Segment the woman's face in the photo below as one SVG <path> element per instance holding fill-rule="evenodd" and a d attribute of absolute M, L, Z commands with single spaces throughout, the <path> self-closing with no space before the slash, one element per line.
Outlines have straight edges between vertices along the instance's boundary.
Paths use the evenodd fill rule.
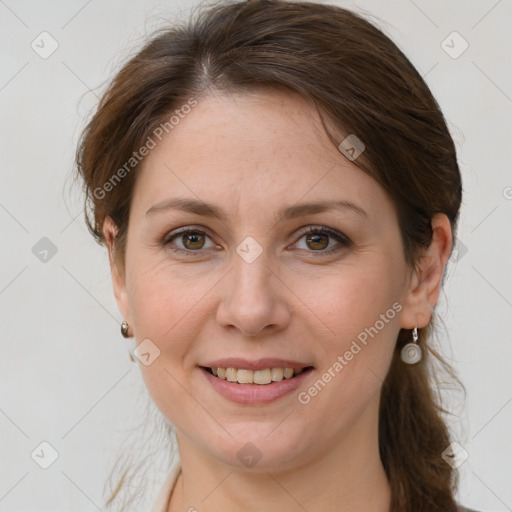
<path fill-rule="evenodd" d="M 137 340 L 142 375 L 154 401 L 181 438 L 208 457 L 241 467 L 255 464 L 266 470 L 304 465 L 349 439 L 353 442 L 376 435 L 380 387 L 388 369 L 399 328 L 414 328 L 405 321 L 411 273 L 405 262 L 397 218 L 392 204 L 382 187 L 332 146 L 313 107 L 292 93 L 262 92 L 249 95 L 222 95 L 200 98 L 197 103 L 147 156 L 138 176 L 130 212 L 124 275 L 114 283 L 118 303 Z M 245 370 L 227 370 L 228 381 L 216 367 Z"/>

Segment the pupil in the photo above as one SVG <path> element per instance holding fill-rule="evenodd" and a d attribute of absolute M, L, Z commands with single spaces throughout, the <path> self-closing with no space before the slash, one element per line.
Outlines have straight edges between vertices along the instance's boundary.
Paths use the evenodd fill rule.
<path fill-rule="evenodd" d="M 202 246 L 202 242 L 201 244 L 200 238 L 202 235 L 198 233 L 190 233 L 184 236 L 184 243 L 187 247 L 187 242 L 188 242 L 192 243 L 193 247 L 191 248 L 201 248 Z M 193 244 L 196 244 L 199 243 L 199 247 L 198 247 Z"/>
<path fill-rule="evenodd" d="M 327 238 L 327 236 L 322 234 L 315 234 L 311 235 L 308 235 L 307 240 L 308 243 L 312 242 L 314 244 L 319 244 L 322 246 L 316 248 L 323 249 L 329 244 L 319 242 L 319 239 L 323 237 L 325 242 Z"/>

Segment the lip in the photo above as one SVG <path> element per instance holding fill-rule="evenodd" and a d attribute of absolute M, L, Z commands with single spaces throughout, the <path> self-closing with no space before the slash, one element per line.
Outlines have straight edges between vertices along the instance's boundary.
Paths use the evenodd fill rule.
<path fill-rule="evenodd" d="M 270 368 L 291 368 L 297 370 L 311 366 L 311 364 L 303 363 L 296 361 L 273 358 L 263 358 L 251 361 L 241 358 L 225 358 L 201 364 L 201 366 L 213 368 L 221 367 L 222 368 L 231 368 L 253 370 L 260 370 Z"/>
<path fill-rule="evenodd" d="M 241 384 L 221 379 L 213 375 L 204 367 L 199 367 L 199 369 L 215 391 L 225 398 L 233 402 L 244 405 L 261 405 L 273 402 L 295 391 L 313 371 L 313 367 L 309 366 L 307 369 L 295 377 L 278 381 L 263 385 L 255 384 Z M 305 368 L 305 365 L 298 365 L 297 368 Z M 268 366 L 264 366 L 256 369 L 270 368 Z M 281 367 L 281 363 L 273 366 L 275 367 Z M 237 366 L 234 365 L 226 367 L 232 367 L 237 368 Z M 227 360 L 222 360 L 223 364 Z M 215 361 L 216 365 L 220 361 Z M 223 367 L 219 363 L 219 367 Z M 294 366 L 286 366 L 289 368 Z M 238 368 L 245 369 L 239 366 Z"/>

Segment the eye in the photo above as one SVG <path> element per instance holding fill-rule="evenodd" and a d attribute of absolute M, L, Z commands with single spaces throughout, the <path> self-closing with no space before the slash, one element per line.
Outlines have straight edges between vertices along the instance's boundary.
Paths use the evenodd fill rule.
<path fill-rule="evenodd" d="M 210 246 L 205 245 L 205 240 L 211 238 L 203 231 L 196 229 L 185 228 L 177 232 L 173 232 L 163 241 L 163 245 L 168 246 L 176 246 L 171 248 L 173 251 L 190 254 L 196 252 L 201 252 L 201 249 L 210 249 L 216 246 L 212 242 Z"/>
<path fill-rule="evenodd" d="M 339 232 L 330 228 L 310 226 L 300 232 L 301 240 L 305 238 L 305 247 L 299 247 L 300 249 L 309 250 L 308 252 L 316 252 L 320 255 L 332 254 L 351 245 L 351 241 L 346 236 Z M 339 244 L 334 244 L 334 248 L 330 243 L 329 238 L 336 240 Z M 323 250 L 328 248 L 328 250 Z"/>
<path fill-rule="evenodd" d="M 351 245 L 350 239 L 343 234 L 335 230 L 323 226 L 317 227 L 313 226 L 309 226 L 298 233 L 300 240 L 304 239 L 305 246 L 298 249 L 319 253 L 318 256 L 323 255 L 328 255 L 339 251 Z M 184 254 L 191 256 L 205 252 L 201 249 L 211 249 L 217 247 L 206 233 L 201 230 L 188 227 L 175 232 L 170 233 L 161 243 L 166 247 L 170 246 L 171 251 Z M 331 244 L 330 238 L 338 242 L 338 243 Z M 206 244 L 206 239 L 210 240 L 210 245 Z"/>

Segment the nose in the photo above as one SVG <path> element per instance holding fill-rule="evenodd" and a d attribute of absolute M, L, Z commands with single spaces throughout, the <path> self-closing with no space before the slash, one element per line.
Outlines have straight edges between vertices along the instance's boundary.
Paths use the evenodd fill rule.
<path fill-rule="evenodd" d="M 286 328 L 290 321 L 291 315 L 291 309 L 285 298 L 291 293 L 287 287 L 269 265 L 268 261 L 262 253 L 258 259 L 249 263 L 238 257 L 235 258 L 234 266 L 226 277 L 222 290 L 222 299 L 217 310 L 217 322 L 224 328 L 236 329 L 244 336 L 255 337 L 270 334 Z"/>

